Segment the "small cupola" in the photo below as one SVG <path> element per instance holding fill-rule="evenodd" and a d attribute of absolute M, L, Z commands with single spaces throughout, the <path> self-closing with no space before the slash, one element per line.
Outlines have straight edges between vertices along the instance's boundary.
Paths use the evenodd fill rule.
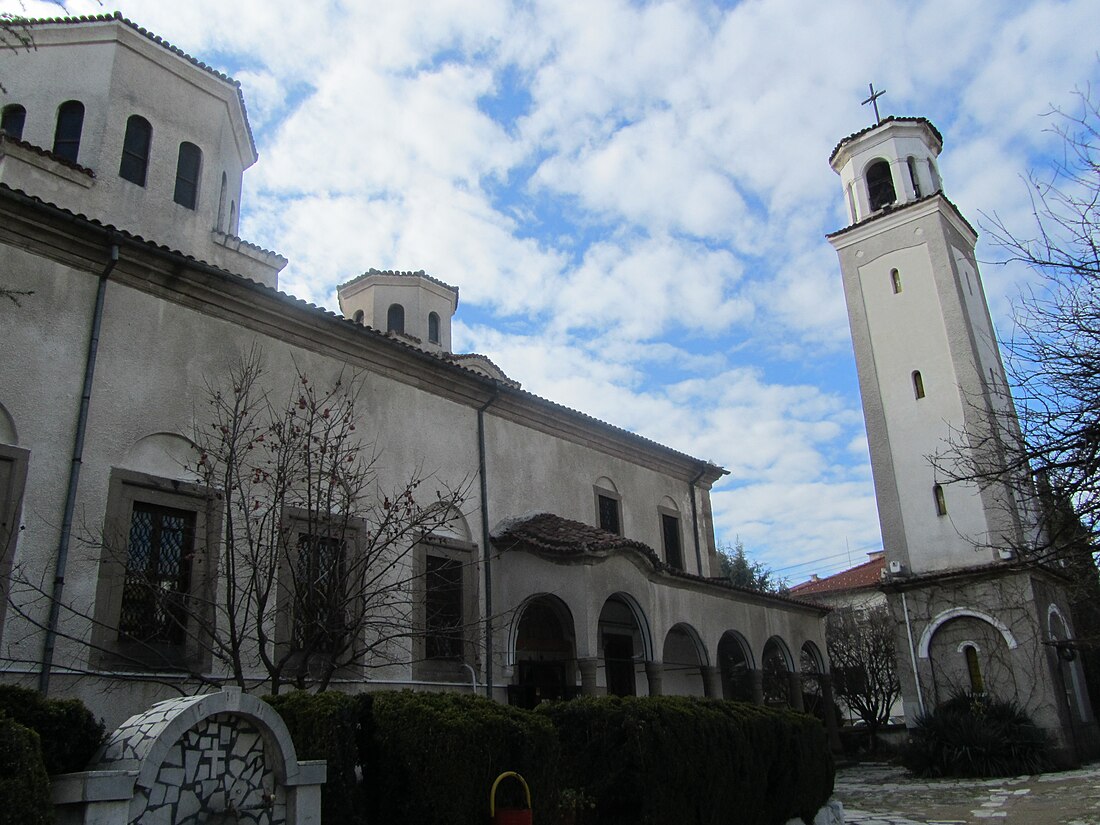
<path fill-rule="evenodd" d="M 888 117 L 875 125 L 846 138 L 838 144 L 830 159 L 831 167 L 841 176 L 851 223 L 856 224 L 878 213 L 919 200 L 943 189 L 936 162 L 942 147 L 942 136 L 926 118 Z"/>
<path fill-rule="evenodd" d="M 341 312 L 345 317 L 378 330 L 400 336 L 428 351 L 447 353 L 451 352 L 451 322 L 458 305 L 458 289 L 429 276 L 422 272 L 381 271 L 372 268 L 358 277 L 339 286 L 338 297 Z"/>

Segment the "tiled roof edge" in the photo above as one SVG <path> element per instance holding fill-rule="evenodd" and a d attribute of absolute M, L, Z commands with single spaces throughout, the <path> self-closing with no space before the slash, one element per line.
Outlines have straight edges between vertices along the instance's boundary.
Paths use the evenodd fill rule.
<path fill-rule="evenodd" d="M 337 286 L 338 290 L 354 284 L 366 278 L 376 275 L 415 278 L 421 278 L 451 291 L 457 296 L 459 293 L 459 289 L 436 278 L 426 274 L 424 270 L 410 271 L 380 270 L 373 268 Z"/>
<path fill-rule="evenodd" d="M 971 232 L 977 235 L 978 233 L 953 202 L 945 196 L 941 189 L 916 200 L 896 206 L 890 206 L 879 210 L 874 214 L 863 220 L 826 235 L 827 239 L 839 237 L 865 225 L 939 197 L 952 209 L 955 214 Z"/>
<path fill-rule="evenodd" d="M 71 169 L 94 179 L 96 177 L 93 170 L 58 155 L 48 149 L 12 136 L 0 130 L 0 143 L 8 142 L 41 156 L 46 157 Z"/>
<path fill-rule="evenodd" d="M 891 115 L 874 124 L 849 135 L 838 142 L 829 156 L 830 164 L 844 145 L 884 125 L 892 122 L 905 123 L 922 123 L 928 126 L 942 146 L 943 140 L 942 135 L 932 122 L 923 116 L 897 116 Z"/>

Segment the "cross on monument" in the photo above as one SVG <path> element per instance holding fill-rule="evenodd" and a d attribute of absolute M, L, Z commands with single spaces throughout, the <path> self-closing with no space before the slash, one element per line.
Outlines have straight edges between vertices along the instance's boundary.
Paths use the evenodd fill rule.
<path fill-rule="evenodd" d="M 873 87 L 873 83 L 869 83 L 869 89 L 870 95 L 866 100 L 862 101 L 861 105 L 866 105 L 869 103 L 873 105 L 874 112 L 876 120 L 876 125 L 881 123 L 881 119 L 877 103 L 877 99 L 886 93 L 886 89 L 876 92 Z"/>

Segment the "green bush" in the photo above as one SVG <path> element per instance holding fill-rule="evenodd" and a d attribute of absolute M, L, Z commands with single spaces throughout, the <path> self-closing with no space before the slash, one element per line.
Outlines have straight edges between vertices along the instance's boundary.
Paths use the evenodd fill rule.
<path fill-rule="evenodd" d="M 0 711 L 0 801 L 0 825 L 50 825 L 53 821 L 48 778 L 43 762 L 38 734 Z"/>
<path fill-rule="evenodd" d="M 645 823 L 656 825 L 721 825 L 733 821 L 754 825 L 775 825 L 798 815 L 811 818 L 832 793 L 834 768 L 823 727 L 810 716 L 731 702 L 674 697 L 627 698 L 591 697 L 540 706 L 535 712 L 553 721 L 562 751 L 561 783 L 595 802 L 593 811 L 582 821 L 610 825 Z"/>
<path fill-rule="evenodd" d="M 1049 743 L 1044 732 L 1036 726 L 1018 704 L 986 695 L 962 692 L 936 707 L 933 711 L 919 716 L 902 758 L 906 767 L 920 776 L 993 777 L 1040 773 L 1049 767 Z"/>
<path fill-rule="evenodd" d="M 0 712 L 4 712 L 20 724 L 35 731 L 40 737 L 43 761 L 48 775 L 81 771 L 85 769 L 105 738 L 104 724 L 97 720 L 82 702 L 76 699 L 61 700 L 45 698 L 35 691 L 12 685 L 0 685 Z"/>
<path fill-rule="evenodd" d="M 266 698 L 286 724 L 299 759 L 325 759 L 327 763 L 327 778 L 322 790 L 322 819 L 326 822 L 338 822 L 353 825 L 366 822 L 366 801 L 364 784 L 360 777 L 362 755 L 371 726 L 371 694 L 350 695 L 332 691 L 317 694 L 299 691 Z"/>
<path fill-rule="evenodd" d="M 550 721 L 531 713 L 468 694 L 404 692 L 374 693 L 373 715 L 374 729 L 363 771 L 369 782 L 369 821 L 378 825 L 412 821 L 420 825 L 484 825 L 489 819 L 489 791 L 496 777 L 506 771 L 518 771 L 530 785 L 536 821 L 551 822 L 560 795 L 557 782 L 558 746 Z M 518 783 L 501 784 L 497 805 L 518 806 L 521 801 Z"/>

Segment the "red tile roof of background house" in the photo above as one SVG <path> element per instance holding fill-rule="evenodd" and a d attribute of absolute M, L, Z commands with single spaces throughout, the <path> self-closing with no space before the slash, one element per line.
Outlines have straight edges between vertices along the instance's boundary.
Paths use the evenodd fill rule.
<path fill-rule="evenodd" d="M 829 593 L 875 587 L 880 584 L 886 564 L 884 556 L 877 553 L 875 557 L 861 564 L 831 576 L 820 579 L 816 578 L 790 588 L 789 594 L 797 598 L 801 598 L 814 594 Z"/>

